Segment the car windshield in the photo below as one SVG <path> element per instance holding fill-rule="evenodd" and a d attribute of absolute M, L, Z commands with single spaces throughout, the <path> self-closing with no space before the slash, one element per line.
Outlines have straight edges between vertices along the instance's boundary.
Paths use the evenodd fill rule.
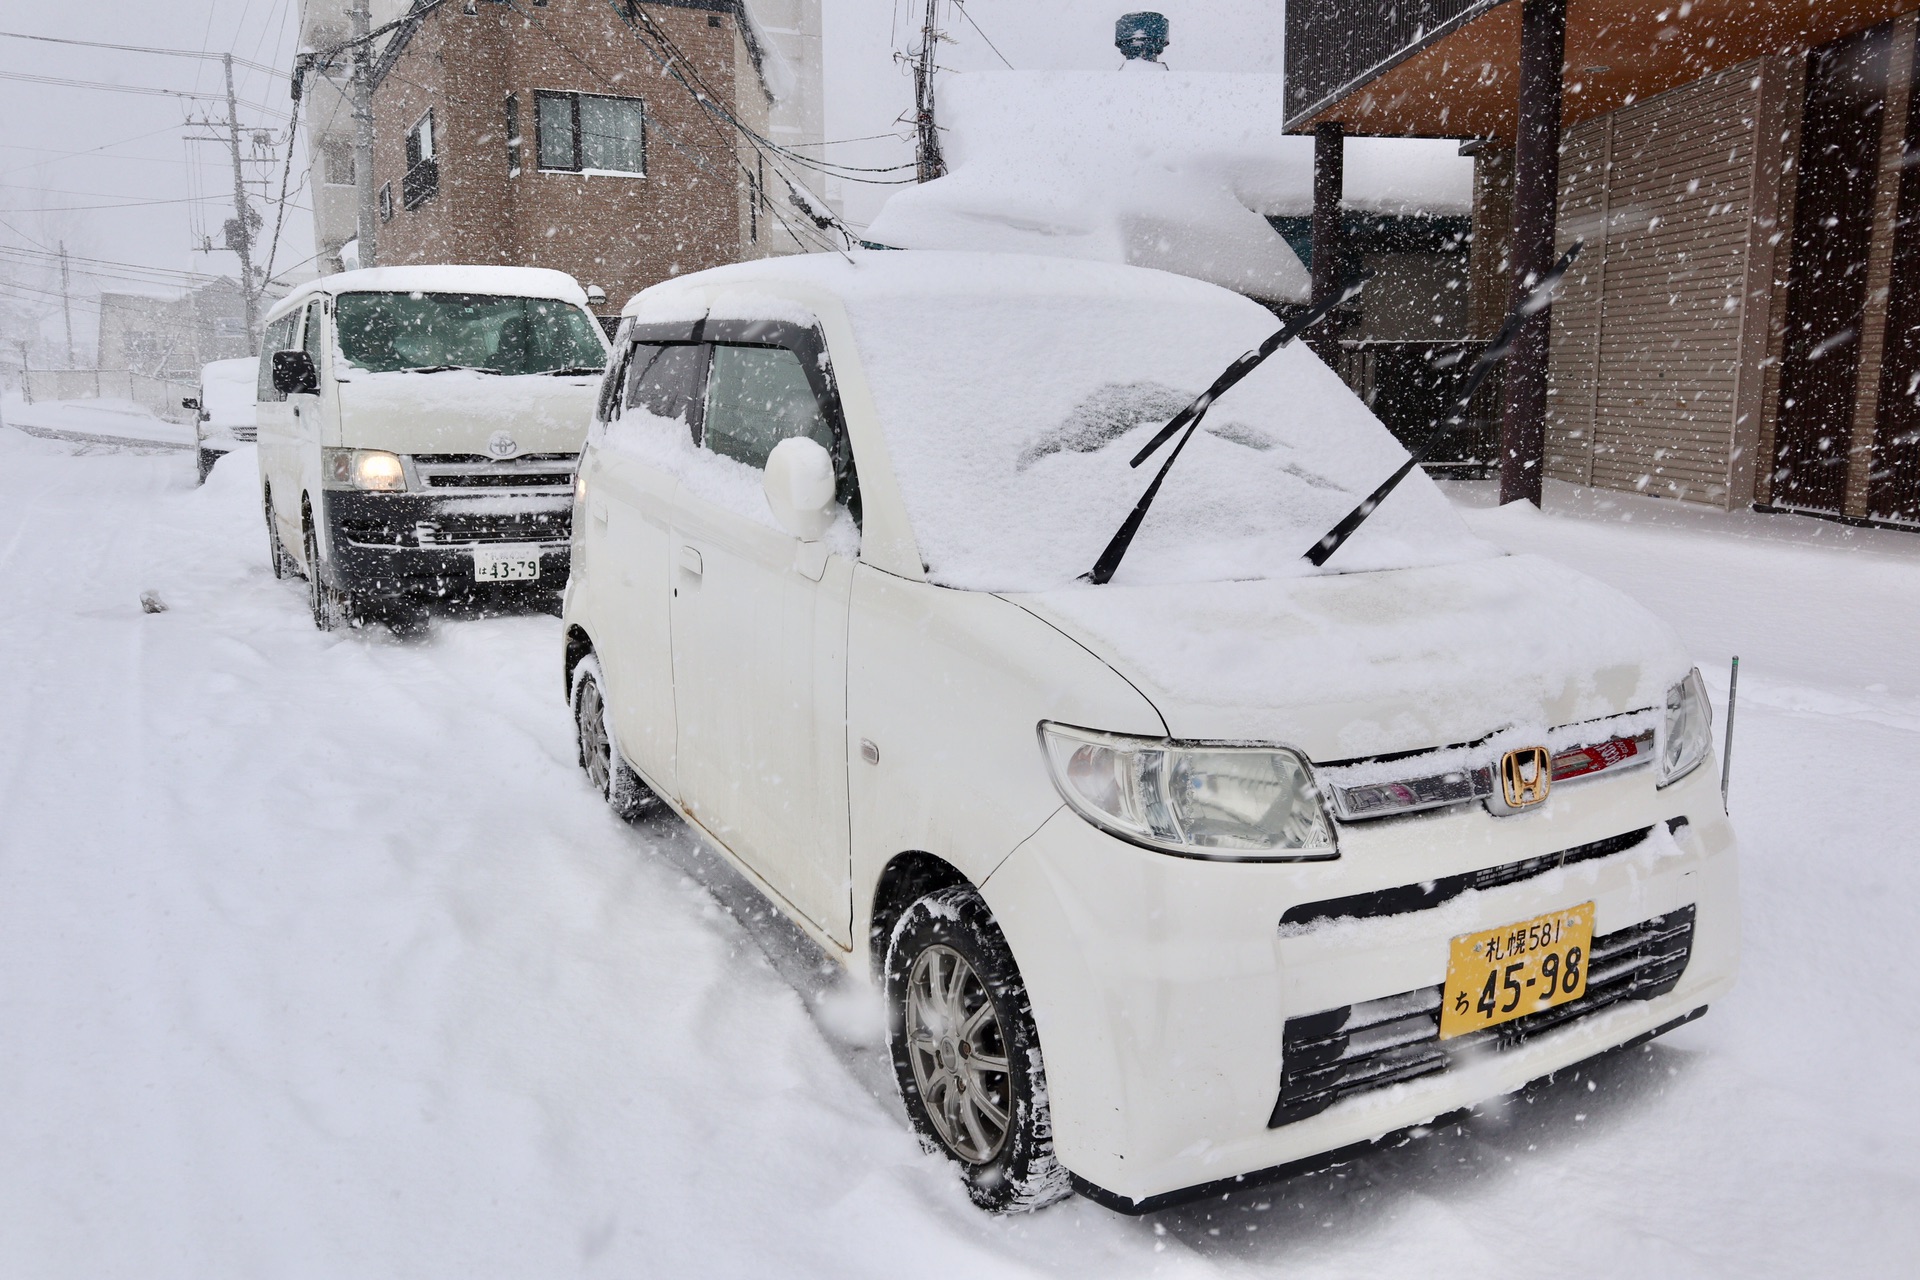
<path fill-rule="evenodd" d="M 504 375 L 541 374 L 564 370 L 599 370 L 606 360 L 595 320 L 577 307 L 560 300 L 478 294 L 440 293 L 360 292 L 340 294 L 336 303 L 336 326 L 342 354 L 351 365 L 374 372 L 471 368 Z"/>
<path fill-rule="evenodd" d="M 1224 290 L 1162 273 L 1032 258 L 927 254 L 917 270 L 905 255 L 865 254 L 842 294 L 918 547 L 932 577 L 945 585 L 986 590 L 1036 590 L 1071 584 L 1090 568 L 1166 456 L 1162 451 L 1136 470 L 1127 461 L 1170 417 L 1279 326 L 1272 312 Z M 1312 543 L 1405 460 L 1407 453 L 1336 375 L 1300 342 L 1282 350 L 1221 397 L 1162 488 L 1114 581 L 1119 584 L 1287 577 L 1317 572 L 1302 557 Z M 1435 485 L 1418 471 L 1327 566 L 1328 572 L 1430 565 L 1493 554 L 1469 534 Z"/>

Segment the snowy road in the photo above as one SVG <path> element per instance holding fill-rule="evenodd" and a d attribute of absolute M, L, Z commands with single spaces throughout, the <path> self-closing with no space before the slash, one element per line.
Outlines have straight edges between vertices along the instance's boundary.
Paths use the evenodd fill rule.
<path fill-rule="evenodd" d="M 420 642 L 314 632 L 298 586 L 270 577 L 247 454 L 224 461 L 201 491 L 180 455 L 106 453 L 0 431 L 0 1099 L 0 1275 L 11 1277 L 338 1277 L 1196 1275 L 1783 1275 L 1903 1273 L 1920 1247 L 1920 1108 L 1912 1087 L 1920 977 L 1907 949 L 1919 896 L 1920 540 L 1822 527 L 1813 541 L 1739 537 L 1764 519 L 1662 526 L 1652 504 L 1585 505 L 1563 520 L 1474 512 L 1488 536 L 1537 547 L 1611 579 L 1673 618 L 1716 683 L 1735 645 L 1746 660 L 1733 807 L 1745 844 L 1746 961 L 1741 988 L 1700 1023 L 1342 1172 L 1135 1221 L 1075 1200 L 1032 1218 L 985 1220 L 906 1132 L 857 999 L 826 995 L 788 931 L 762 919 L 673 823 L 622 828 L 594 801 L 573 765 L 551 617 L 446 621 Z M 143 615 L 140 591 L 157 590 L 169 611 Z"/>

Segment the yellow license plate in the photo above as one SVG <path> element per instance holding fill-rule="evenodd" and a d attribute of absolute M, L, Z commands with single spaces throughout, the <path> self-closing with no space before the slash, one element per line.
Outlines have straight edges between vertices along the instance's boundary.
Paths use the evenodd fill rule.
<path fill-rule="evenodd" d="M 1586 990 L 1593 931 L 1594 904 L 1589 902 L 1571 908 L 1452 938 L 1439 1033 L 1442 1040 L 1501 1024 L 1578 999 Z"/>

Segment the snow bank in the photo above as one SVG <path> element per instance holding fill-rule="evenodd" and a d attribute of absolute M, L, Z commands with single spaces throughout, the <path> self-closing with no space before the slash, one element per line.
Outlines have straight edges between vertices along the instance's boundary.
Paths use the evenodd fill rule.
<path fill-rule="evenodd" d="M 1308 273 L 1265 217 L 1312 211 L 1313 140 L 1279 133 L 1280 81 L 1276 76 L 1171 72 L 1132 62 L 1118 72 L 992 72 L 950 77 L 942 82 L 940 104 L 951 174 L 935 182 L 902 190 L 890 199 L 867 233 L 876 242 L 907 248 L 976 249 L 1048 254 L 1156 267 L 1216 283 L 1263 300 L 1300 302 L 1308 298 Z M 1346 204 L 1375 213 L 1464 213 L 1472 207 L 1472 166 L 1449 141 L 1354 139 L 1347 143 Z"/>

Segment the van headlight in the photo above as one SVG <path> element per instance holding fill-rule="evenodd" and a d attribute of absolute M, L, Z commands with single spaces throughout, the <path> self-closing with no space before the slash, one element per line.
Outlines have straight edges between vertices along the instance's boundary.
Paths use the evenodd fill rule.
<path fill-rule="evenodd" d="M 322 469 L 325 486 L 329 488 L 390 492 L 404 491 L 407 485 L 401 459 L 390 451 L 328 448 L 322 451 Z"/>
<path fill-rule="evenodd" d="M 1038 730 L 1053 782 L 1068 805 L 1094 825 L 1118 837 L 1149 848 L 1190 857 L 1254 861 L 1320 860 L 1338 857 L 1332 825 L 1304 757 L 1281 747 L 1220 746 L 1111 734 L 1043 721 Z"/>
<path fill-rule="evenodd" d="M 1659 744 L 1657 786 L 1664 787 L 1684 777 L 1701 764 L 1711 751 L 1712 711 L 1700 673 L 1696 667 L 1683 681 L 1668 690 Z"/>

